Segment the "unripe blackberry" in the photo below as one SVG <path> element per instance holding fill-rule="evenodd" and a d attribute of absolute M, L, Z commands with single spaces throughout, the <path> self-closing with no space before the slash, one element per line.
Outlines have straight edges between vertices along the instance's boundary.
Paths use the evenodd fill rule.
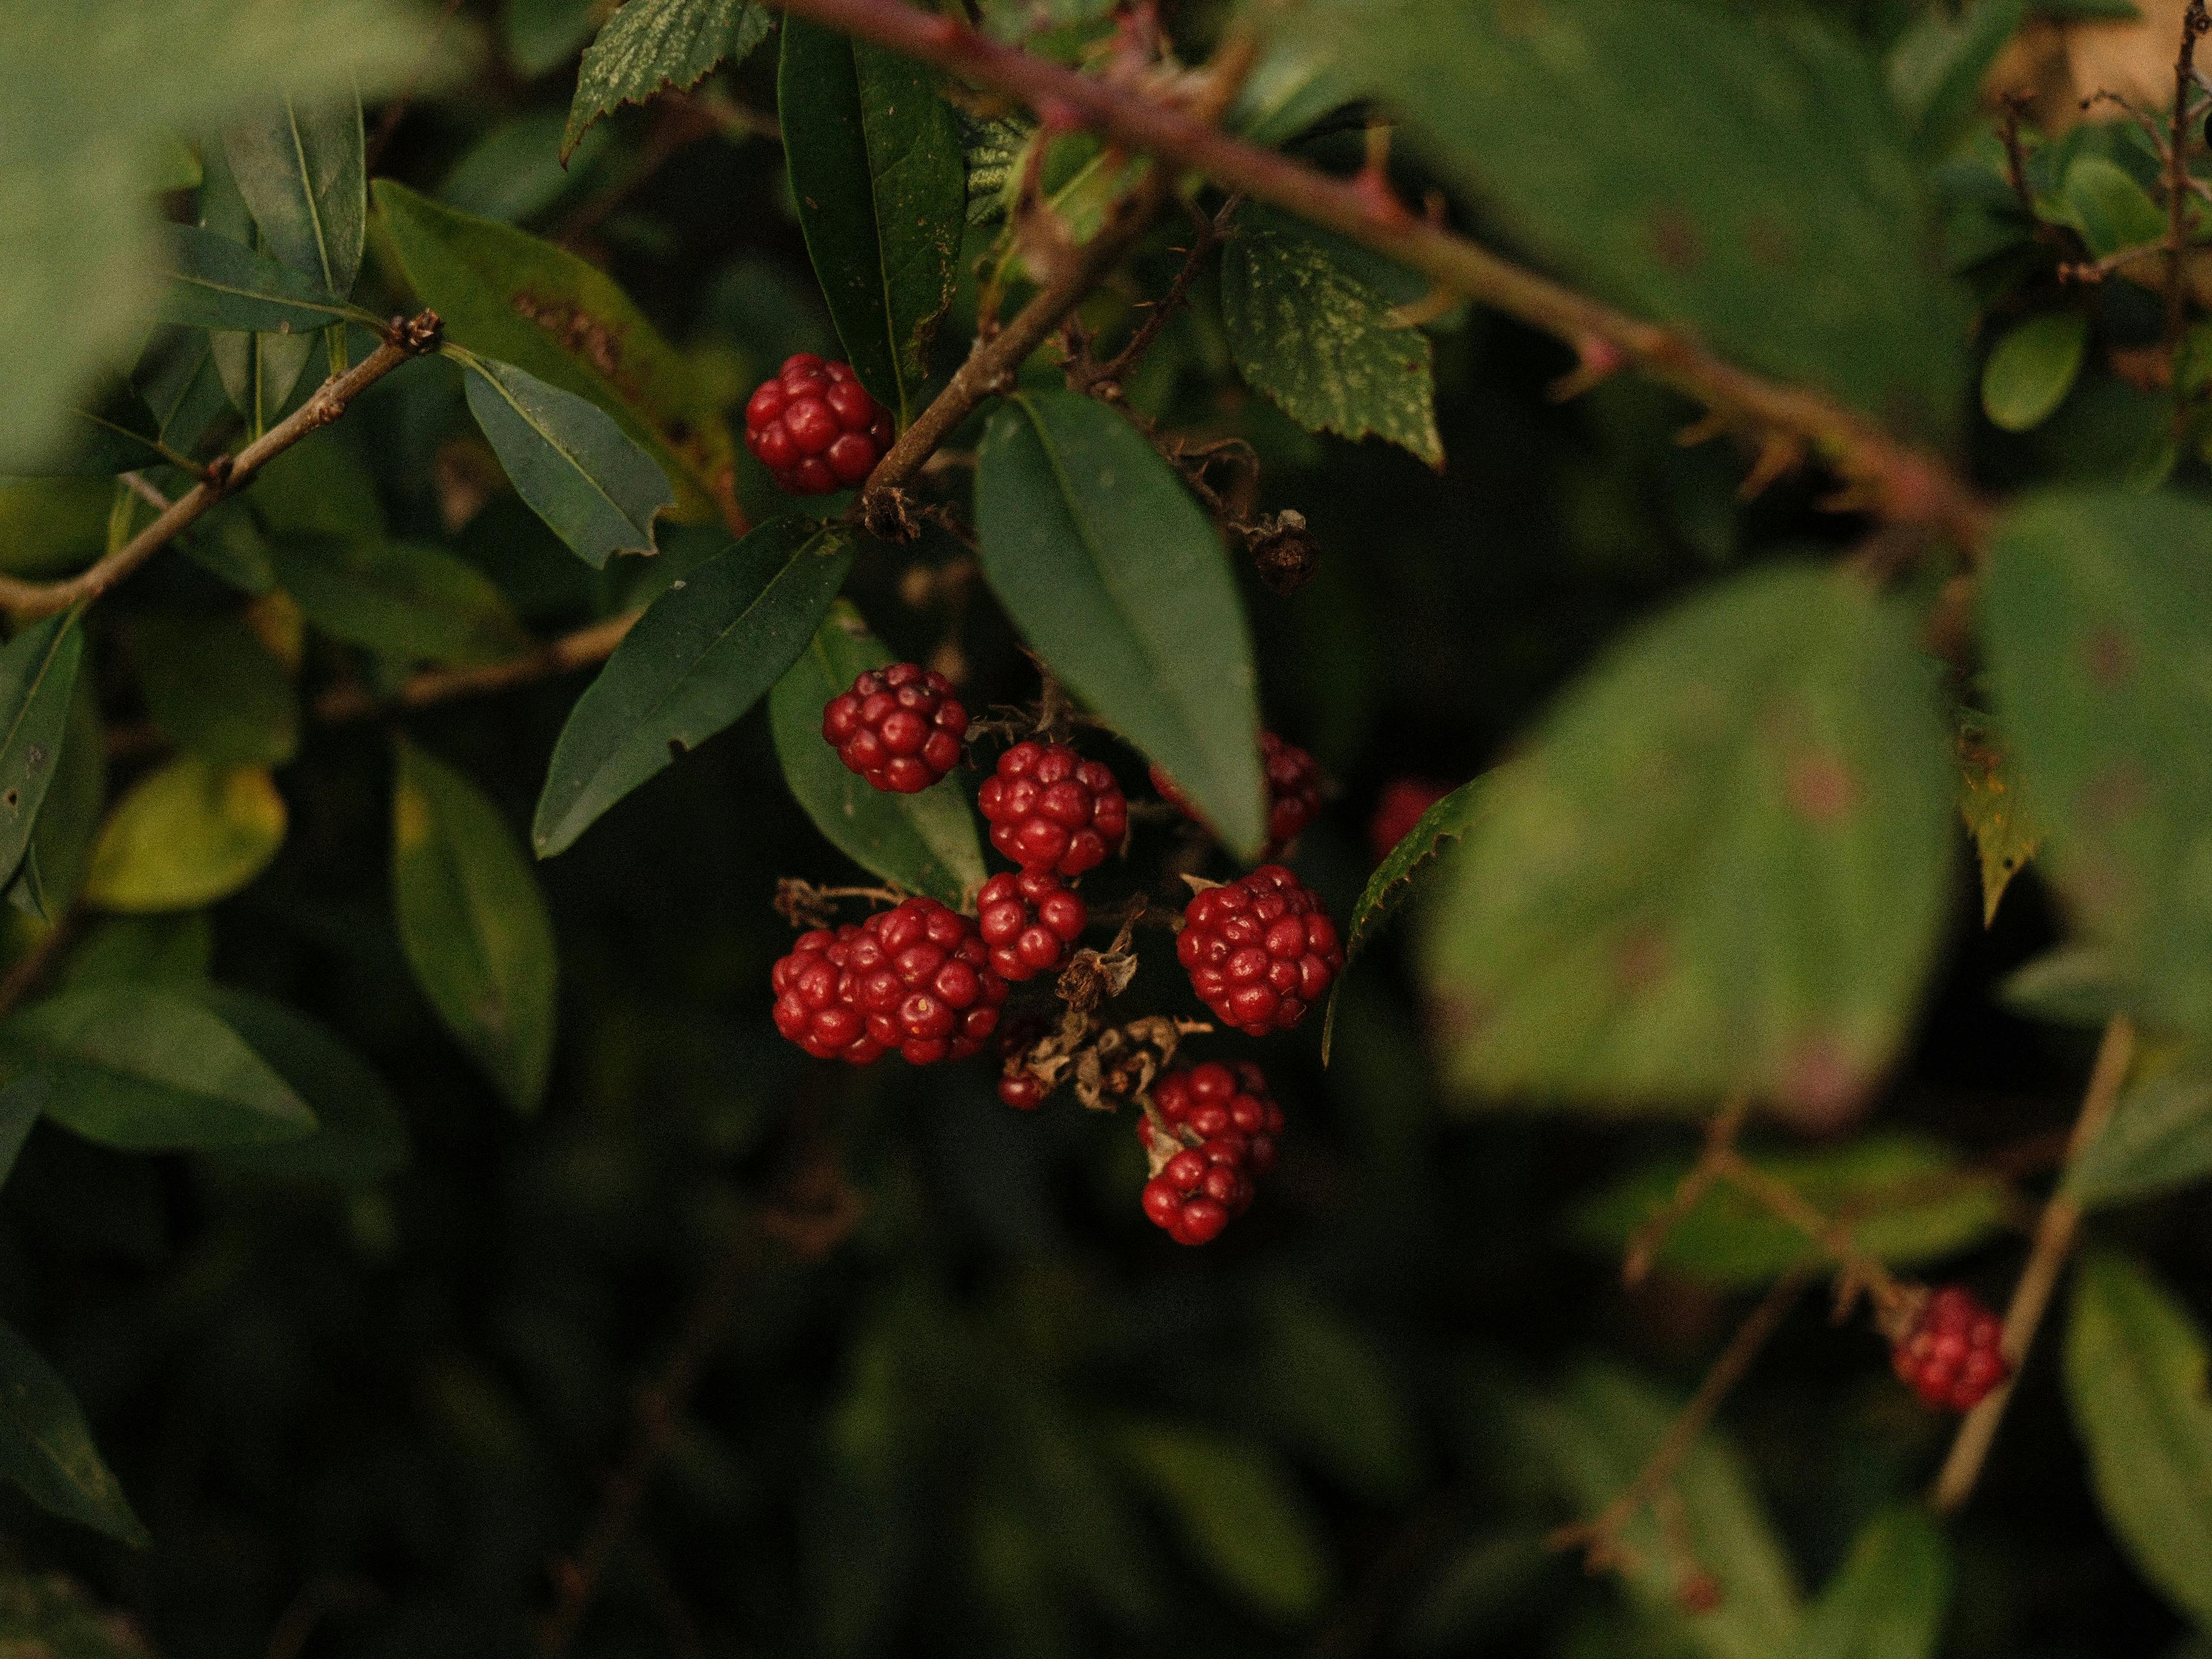
<path fill-rule="evenodd" d="M 1301 833 L 1319 816 L 1327 783 L 1318 764 L 1308 752 L 1267 731 L 1261 733 L 1261 750 L 1268 802 L 1267 838 L 1261 854 L 1263 861 L 1274 861 L 1287 853 Z M 1195 822 L 1204 824 L 1205 820 L 1159 766 L 1150 769 L 1150 780 L 1160 796 Z"/>
<path fill-rule="evenodd" d="M 978 794 L 978 808 L 989 823 L 993 847 L 1025 871 L 1046 871 L 1070 878 L 1095 867 L 1121 845 L 1127 832 L 1127 799 L 1110 771 L 1100 763 L 1085 760 L 1067 746 L 1029 740 L 1012 745 L 999 758 L 994 776 L 985 781 Z"/>
<path fill-rule="evenodd" d="M 745 407 L 746 445 L 787 492 L 801 495 L 824 495 L 863 483 L 894 440 L 891 416 L 866 391 L 848 365 L 802 352 L 787 359 L 777 376 L 761 385 Z"/>
<path fill-rule="evenodd" d="M 1196 893 L 1187 907 L 1176 951 L 1200 998 L 1222 1022 L 1255 1036 L 1291 1028 L 1325 993 L 1345 962 L 1336 931 L 1317 896 L 1287 869 L 1266 864 L 1241 879 Z"/>
<path fill-rule="evenodd" d="M 894 1048 L 912 1065 L 963 1058 L 979 1051 L 994 1028 L 1008 987 L 989 966 L 988 952 L 971 922 L 933 900 L 917 897 L 870 917 L 862 924 L 805 933 L 772 971 L 775 1021 L 781 1032 L 816 1056 L 867 1064 Z"/>
<path fill-rule="evenodd" d="M 879 791 L 915 793 L 938 782 L 957 765 L 969 717 L 945 677 L 911 663 L 900 663 L 859 674 L 851 689 L 831 699 L 824 707 L 822 731 L 845 765 Z"/>
<path fill-rule="evenodd" d="M 1947 1285 L 1932 1292 L 1911 1331 L 1893 1347 L 1893 1363 L 1897 1374 L 1930 1408 L 1965 1412 L 1972 1409 L 2011 1374 L 2011 1364 L 2002 1352 L 2002 1322 L 1969 1291 L 1960 1285 Z"/>
<path fill-rule="evenodd" d="M 1088 923 L 1087 906 L 1048 871 L 1000 873 L 986 883 L 977 896 L 977 929 L 990 953 L 991 966 L 1002 978 L 1015 984 L 1059 968 Z"/>
<path fill-rule="evenodd" d="M 1261 1068 L 1248 1060 L 1232 1066 L 1209 1060 L 1192 1067 L 1179 1067 L 1163 1073 L 1153 1085 L 1152 1097 L 1163 1117 L 1176 1129 L 1188 1129 L 1204 1141 L 1231 1134 L 1243 1138 L 1247 1146 L 1246 1165 L 1255 1176 L 1272 1169 L 1277 1158 L 1277 1139 L 1285 1122 L 1281 1108 L 1271 1098 Z"/>

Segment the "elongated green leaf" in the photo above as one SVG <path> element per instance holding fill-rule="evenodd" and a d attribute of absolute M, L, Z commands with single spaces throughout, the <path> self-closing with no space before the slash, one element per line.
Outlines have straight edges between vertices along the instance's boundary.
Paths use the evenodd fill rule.
<path fill-rule="evenodd" d="M 218 1016 L 183 992 L 134 983 L 107 983 L 70 990 L 25 1009 L 0 1028 L 0 1046 L 34 1064 L 52 1083 L 47 1116 L 85 1138 L 128 1152 L 181 1150 L 298 1139 L 313 1131 L 316 1121 L 304 1102 Z"/>
<path fill-rule="evenodd" d="M 1340 0 L 1311 13 L 1353 90 L 1379 97 L 1407 118 L 1419 148 L 1513 232 L 1585 284 L 1644 314 L 1686 329 L 1731 360 L 1825 386 L 1869 413 L 1941 432 L 1954 423 L 1965 375 L 1966 297 L 1934 272 L 1921 177 L 1875 64 L 1800 10 L 1747 15 L 1717 0 L 1531 0 L 1469 5 L 1460 0 Z"/>
<path fill-rule="evenodd" d="M 625 104 L 642 104 L 663 91 L 690 88 L 721 64 L 740 62 L 765 38 L 773 20 L 766 8 L 750 0 L 628 0 L 603 26 L 584 54 L 560 154 L 564 164 L 592 123 Z"/>
<path fill-rule="evenodd" d="M 1303 425 L 1356 440 L 1373 434 L 1400 445 L 1431 466 L 1442 468 L 1445 456 L 1435 422 L 1431 344 L 1422 331 L 1392 320 L 1394 299 L 1416 298 L 1422 283 L 1414 278 L 1411 293 L 1390 294 L 1404 277 L 1379 257 L 1278 212 L 1249 209 L 1242 215 L 1222 258 L 1222 307 L 1230 343 L 1243 377 Z"/>
<path fill-rule="evenodd" d="M 56 987 L 68 991 L 99 984 L 169 985 L 189 989 L 204 986 L 212 970 L 214 940 L 210 912 L 204 910 L 112 915 L 98 918 L 70 950 Z"/>
<path fill-rule="evenodd" d="M 1992 544 L 1980 619 L 1997 714 L 2020 773 L 2050 831 L 2045 856 L 2085 939 L 2104 953 L 2121 999 L 2154 1024 L 2212 1036 L 2212 675 L 2205 672 L 2204 640 L 2212 637 L 2212 508 L 2177 496 L 2113 494 L 2054 494 L 2023 501 L 2002 525 Z"/>
<path fill-rule="evenodd" d="M 295 535 L 285 538 L 270 550 L 276 575 L 312 625 L 337 639 L 404 659 L 456 665 L 483 665 L 510 659 L 531 649 L 532 641 L 497 586 L 478 568 L 435 547 L 410 543 Z"/>
<path fill-rule="evenodd" d="M 0 455 L 0 471 L 21 477 L 90 477 L 167 464 L 158 420 L 143 398 L 118 376 L 93 387 L 83 400 L 68 410 L 59 442 L 45 453 L 19 456 Z"/>
<path fill-rule="evenodd" d="M 678 516 L 687 521 L 719 520 L 730 497 L 736 452 L 720 395 L 665 340 L 611 277 L 575 256 L 513 227 L 453 211 L 386 179 L 374 184 L 373 200 L 418 297 L 443 318 L 447 340 L 487 358 L 507 363 L 607 410 L 632 439 L 651 449 L 678 485 Z"/>
<path fill-rule="evenodd" d="M 35 862 L 40 890 L 49 918 L 53 920 L 76 897 L 88 865 L 106 799 L 106 737 L 90 677 L 81 674 L 64 723 L 59 756 L 26 853 L 23 871 L 27 875 Z"/>
<path fill-rule="evenodd" d="M 2087 342 L 2087 319 L 2081 312 L 2044 313 L 2014 325 L 1997 343 L 1985 365 L 1982 384 L 1982 404 L 1991 422 L 2007 431 L 2024 431 L 2039 425 L 2057 410 L 2078 376 Z"/>
<path fill-rule="evenodd" d="M 83 647 L 82 634 L 69 614 L 29 626 L 0 649 L 0 879 L 13 873 L 22 859 L 56 770 L 69 716 Z"/>
<path fill-rule="evenodd" d="M 43 1509 L 88 1526 L 133 1547 L 143 1547 L 150 1541 L 114 1477 L 98 1453 L 82 1410 L 66 1383 L 10 1327 L 0 1322 L 0 1471 Z"/>
<path fill-rule="evenodd" d="M 976 504 L 983 573 L 1018 627 L 1073 693 L 1168 773 L 1233 853 L 1255 858 L 1266 835 L 1255 676 L 1248 626 L 1217 532 L 1173 471 L 1125 418 L 1093 398 L 1048 391 L 1015 397 L 993 416 L 979 452 Z"/>
<path fill-rule="evenodd" d="M 94 905 L 118 911 L 143 912 L 195 908 L 229 896 L 251 883 L 271 861 L 283 845 L 288 825 L 287 805 L 265 766 L 221 763 L 201 754 L 180 755 L 140 780 L 116 805 L 101 827 L 86 878 L 85 898 Z"/>
<path fill-rule="evenodd" d="M 557 959 L 552 925 L 528 859 L 495 808 L 460 775 L 404 739 L 398 746 L 394 797 L 392 892 L 402 945 L 420 987 L 446 1026 L 519 1110 L 533 1111 L 542 1099 L 551 1065 L 557 989 Z"/>
<path fill-rule="evenodd" d="M 912 795 L 880 793 L 848 769 L 821 735 L 822 709 L 831 698 L 848 689 L 859 673 L 893 660 L 848 603 L 834 604 L 808 646 L 775 686 L 770 697 L 771 730 L 784 777 L 794 797 L 824 836 L 861 866 L 891 884 L 964 908 L 986 878 L 975 814 L 964 792 L 944 785 Z"/>
<path fill-rule="evenodd" d="M 1233 1595 L 1274 1623 L 1292 1624 L 1317 1612 L 1329 1589 L 1334 1571 L 1317 1531 L 1285 1474 L 1266 1451 L 1256 1446 L 1222 1440 L 1168 1424 L 1131 1425 L 1119 1438 L 1124 1457 L 1172 1516 L 1194 1560 Z"/>
<path fill-rule="evenodd" d="M 2179 1608 L 2202 1624 L 2212 1625 L 2212 1399 L 2208 1399 L 2205 1339 L 2181 1306 L 2142 1267 L 2115 1253 L 2099 1253 L 2084 1261 L 2076 1279 L 2065 1355 L 2066 1382 L 2076 1428 L 2087 1449 L 2098 1498 L 2112 1528 L 2142 1573 Z"/>
<path fill-rule="evenodd" d="M 286 1142 L 221 1149 L 209 1155 L 225 1168 L 261 1176 L 356 1186 L 373 1183 L 406 1164 L 410 1136 L 401 1109 L 375 1071 L 322 1026 L 276 1002 L 236 989 L 204 986 L 195 994 L 252 1048 L 313 1109 L 318 1125 L 313 1133 Z"/>
<path fill-rule="evenodd" d="M 1733 580 L 1638 630 L 1572 690 L 1539 729 L 1530 752 L 1490 778 L 1484 811 L 1451 860 L 1426 939 L 1425 963 L 1453 1077 L 1465 1087 L 1626 1109 L 1653 1106 L 1698 1112 L 1739 1089 L 1805 1122 L 1832 1122 L 1861 1098 L 1894 1054 L 1928 971 L 1947 905 L 1954 834 L 1948 738 L 1910 617 L 1841 573 L 1786 565 Z"/>
<path fill-rule="evenodd" d="M 675 583 L 647 610 L 576 704 L 556 744 L 535 816 L 533 842 L 541 858 L 562 852 L 614 803 L 675 758 L 735 721 L 780 679 L 812 639 L 851 566 L 850 532 L 796 516 L 762 526 L 717 558 Z"/>
<path fill-rule="evenodd" d="M 198 227 L 173 225 L 163 228 L 167 281 L 162 310 L 170 323 L 208 329 L 310 334 L 336 321 L 375 321 L 325 291 L 319 283 L 215 232 Z"/>
<path fill-rule="evenodd" d="M 225 155 L 238 188 L 252 210 L 265 251 L 281 263 L 316 279 L 325 293 L 343 299 L 351 293 L 364 248 L 368 202 L 362 112 L 357 96 L 307 102 L 287 96 L 254 120 L 231 130 L 224 135 Z"/>
<path fill-rule="evenodd" d="M 1423 1465 L 1419 1443 L 1401 1390 L 1378 1346 L 1316 1300 L 1284 1293 L 1268 1297 L 1264 1308 L 1264 1339 L 1243 1393 L 1257 1420 L 1271 1424 L 1288 1448 L 1369 1502 L 1384 1506 L 1403 1501 L 1420 1481 Z"/>
<path fill-rule="evenodd" d="M 222 764 L 282 766 L 297 751 L 300 719 L 299 696 L 288 674 L 243 618 L 234 614 L 200 618 L 155 612 L 133 618 L 130 641 L 149 713 L 155 724 L 180 747 Z"/>
<path fill-rule="evenodd" d="M 1861 1533 L 1844 1565 L 1824 1589 L 1805 1620 L 1795 1659 L 1935 1659 L 1951 1590 L 1950 1549 L 1943 1534 L 1923 1510 L 1900 1507 L 1882 1512 Z"/>
<path fill-rule="evenodd" d="M 471 357 L 465 363 L 468 406 L 524 500 L 585 562 L 598 569 L 615 552 L 653 552 L 653 520 L 676 501 L 659 463 L 627 437 L 617 422 L 595 404 L 540 380 L 514 366 Z"/>
<path fill-rule="evenodd" d="M 1994 1235 L 2006 1221 L 2005 1189 L 2000 1180 L 1975 1171 L 1954 1152 L 1923 1137 L 1895 1133 L 1865 1136 L 1829 1151 L 1753 1159 L 1758 1167 L 1799 1191 L 1820 1210 L 1842 1221 L 1862 1251 L 1893 1267 L 1912 1267 L 1956 1253 Z M 1725 1185 L 1709 1193 L 1671 1229 L 1656 1259 L 1657 1265 L 1681 1276 L 1732 1288 L 1765 1283 L 1820 1255 L 1802 1231 Z M 1618 1250 L 1665 1204 L 1690 1164 L 1682 1158 L 1644 1168 L 1599 1191 L 1578 1206 L 1570 1224 L 1577 1238 L 1607 1253 Z"/>
<path fill-rule="evenodd" d="M 951 111 L 935 90 L 932 72 L 908 59 L 794 15 L 785 20 L 779 74 L 779 108 L 787 166 L 807 248 L 847 356 L 861 382 L 906 426 L 918 409 L 930 335 L 952 298 L 968 192 L 961 137 Z"/>
<path fill-rule="evenodd" d="M 2127 1088 L 2106 1127 L 2067 1168 L 2063 1190 L 2083 1207 L 2093 1208 L 2171 1189 L 2212 1176 L 2212 1055 L 2194 1046 Z"/>

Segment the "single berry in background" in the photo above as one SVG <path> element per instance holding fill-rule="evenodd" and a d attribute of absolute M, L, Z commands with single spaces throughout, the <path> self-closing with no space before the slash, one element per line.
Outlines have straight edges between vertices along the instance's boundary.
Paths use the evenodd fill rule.
<path fill-rule="evenodd" d="M 1034 1111 L 1042 1105 L 1047 1091 L 1042 1082 L 1032 1074 L 1025 1071 L 1001 1075 L 997 1085 L 998 1095 L 1004 1103 L 1020 1110 Z"/>
<path fill-rule="evenodd" d="M 1262 1071 L 1249 1060 L 1232 1065 L 1207 1060 L 1194 1066 L 1173 1068 L 1161 1074 L 1152 1085 L 1152 1098 L 1162 1116 L 1176 1130 L 1187 1129 L 1205 1142 L 1231 1135 L 1240 1137 L 1246 1146 L 1245 1167 L 1256 1176 L 1272 1169 L 1277 1159 L 1277 1140 L 1284 1127 L 1284 1114 L 1269 1093 Z M 1149 1121 L 1139 1120 L 1142 1129 L 1150 1130 Z"/>
<path fill-rule="evenodd" d="M 1159 1169 L 1142 1190 L 1142 1206 L 1147 1217 L 1181 1243 L 1196 1246 L 1218 1236 L 1228 1222 L 1249 1208 L 1255 1193 L 1248 1163 L 1249 1149 L 1243 1137 L 1230 1133 L 1208 1139 L 1194 1149 L 1162 1138 L 1148 1120 L 1141 1120 L 1139 1133 Z"/>
<path fill-rule="evenodd" d="M 1049 871 L 1040 870 L 996 875 L 985 884 L 977 896 L 977 929 L 989 951 L 992 968 L 1007 981 L 1018 983 L 1059 968 L 1088 923 L 1087 906 Z"/>
<path fill-rule="evenodd" d="M 1451 792 L 1451 787 L 1426 779 L 1401 777 L 1386 784 L 1379 797 L 1369 826 L 1370 847 L 1377 863 L 1381 862 L 1414 828 L 1429 809 Z"/>
<path fill-rule="evenodd" d="M 960 1059 L 978 1052 L 994 1030 L 1008 986 L 989 966 L 988 954 L 972 922 L 933 900 L 915 897 L 855 925 L 805 934 L 772 970 L 775 1022 L 781 1033 L 818 1057 L 866 1063 L 894 1048 L 912 1065 Z"/>
<path fill-rule="evenodd" d="M 1201 1001 L 1223 1022 L 1255 1037 L 1291 1028 L 1325 993 L 1345 962 L 1338 935 L 1318 896 L 1286 868 L 1266 864 L 1241 879 L 1198 892 L 1187 905 L 1176 951 Z"/>
<path fill-rule="evenodd" d="M 1066 745 L 1029 740 L 1012 745 L 1000 757 L 993 776 L 984 781 L 978 793 L 978 808 L 989 824 L 993 847 L 1026 872 L 1048 871 L 1069 878 L 1093 868 L 1121 846 L 1127 834 L 1127 799 L 1110 771 L 1100 763 L 1085 760 Z"/>
<path fill-rule="evenodd" d="M 845 765 L 879 791 L 914 793 L 937 783 L 958 764 L 969 716 L 943 676 L 910 662 L 861 672 L 848 690 L 831 699 L 824 707 L 822 731 Z"/>
<path fill-rule="evenodd" d="M 1261 751 L 1268 804 L 1267 839 L 1262 852 L 1262 861 L 1273 861 L 1286 854 L 1302 832 L 1320 815 L 1327 782 L 1319 765 L 1308 752 L 1267 731 L 1261 733 Z M 1160 796 L 1195 822 L 1205 824 L 1203 817 L 1182 793 L 1170 776 L 1156 765 L 1150 769 L 1151 782 Z"/>
<path fill-rule="evenodd" d="M 746 445 L 786 492 L 821 495 L 861 483 L 893 443 L 891 416 L 864 388 L 848 365 L 803 352 L 787 359 L 777 376 L 762 384 L 745 404 Z"/>
<path fill-rule="evenodd" d="M 1969 1411 L 2011 1375 L 2011 1365 L 2002 1352 L 2002 1321 L 1967 1289 L 1950 1285 L 1932 1292 L 1911 1329 L 1893 1348 L 1893 1363 L 1898 1375 L 1930 1408 Z"/>

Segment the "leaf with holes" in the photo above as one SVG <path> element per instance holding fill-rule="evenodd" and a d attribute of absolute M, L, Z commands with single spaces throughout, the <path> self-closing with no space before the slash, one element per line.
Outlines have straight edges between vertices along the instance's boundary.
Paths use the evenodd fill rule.
<path fill-rule="evenodd" d="M 1948 909 L 1955 809 L 1935 676 L 1917 653 L 1915 620 L 1846 573 L 1784 564 L 1733 579 L 1638 629 L 1563 697 L 1522 757 L 1492 777 L 1482 813 L 1448 866 L 1451 878 L 1429 912 L 1425 963 L 1450 1076 L 1465 1089 L 1629 1110 L 1649 1107 L 1698 1113 L 1741 1091 L 1804 1124 L 1834 1124 L 1850 1113 L 1890 1061 L 1913 1016 Z"/>
<path fill-rule="evenodd" d="M 0 1322 L 0 1472 L 44 1510 L 88 1526 L 136 1548 L 151 1541 L 94 1445 L 82 1410 L 64 1380 L 9 1327 Z"/>
<path fill-rule="evenodd" d="M 83 647 L 83 636 L 73 614 L 63 614 L 27 627 L 0 649 L 0 879 L 12 874 L 22 860 L 58 764 L 69 717 Z"/>
<path fill-rule="evenodd" d="M 554 748 L 533 824 L 533 842 L 540 858 L 559 854 L 612 805 L 687 750 L 732 724 L 775 684 L 809 645 L 851 566 L 852 536 L 848 529 L 794 516 L 770 523 L 674 584 L 649 607 L 578 701 Z"/>
<path fill-rule="evenodd" d="M 766 36 L 773 21 L 767 8 L 750 0 L 629 0 L 605 21 L 584 53 L 559 155 L 564 166 L 592 124 L 623 105 L 645 103 L 665 90 L 687 90 L 723 63 L 740 63 Z"/>

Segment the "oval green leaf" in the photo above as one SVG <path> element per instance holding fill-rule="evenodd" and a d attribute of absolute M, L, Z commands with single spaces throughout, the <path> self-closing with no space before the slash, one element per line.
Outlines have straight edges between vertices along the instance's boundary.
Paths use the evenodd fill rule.
<path fill-rule="evenodd" d="M 224 1168 L 258 1176 L 356 1186 L 374 1183 L 405 1165 L 410 1142 L 405 1118 L 391 1091 L 373 1068 L 325 1028 L 283 1005 L 238 989 L 210 986 L 194 992 L 308 1103 L 318 1122 L 314 1133 L 281 1143 L 226 1148 L 208 1154 Z"/>
<path fill-rule="evenodd" d="M 1316 1613 L 1328 1593 L 1334 1574 L 1318 1531 L 1291 1480 L 1270 1453 L 1255 1445 L 1223 1440 L 1176 1425 L 1149 1423 L 1128 1426 L 1119 1437 L 1123 1457 L 1173 1517 L 1195 1562 L 1233 1595 L 1275 1624 L 1292 1624 Z"/>
<path fill-rule="evenodd" d="M 149 714 L 157 726 L 181 748 L 221 764 L 282 766 L 298 750 L 300 700 L 292 681 L 251 627 L 240 616 L 186 617 L 168 613 L 149 613 L 131 619 L 129 639 Z"/>
<path fill-rule="evenodd" d="M 576 704 L 555 747 L 534 818 L 533 842 L 540 858 L 562 852 L 607 809 L 675 758 L 733 723 L 780 679 L 812 639 L 851 566 L 851 535 L 845 528 L 793 516 L 763 526 L 672 586 L 647 609 Z"/>
<path fill-rule="evenodd" d="M 2212 1176 L 2212 1054 L 2192 1047 L 2128 1086 L 2107 1125 L 2068 1167 L 2063 1187 L 2083 1208 L 2094 1208 L 2169 1190 Z"/>
<path fill-rule="evenodd" d="M 287 95 L 257 118 L 227 131 L 222 143 L 230 172 L 259 229 L 263 248 L 278 262 L 313 278 L 325 293 L 342 299 L 351 293 L 364 248 L 368 200 L 362 112 L 357 95 L 305 103 Z"/>
<path fill-rule="evenodd" d="M 1793 1659 L 1936 1659 L 1950 1596 L 1952 1576 L 1949 1545 L 1936 1522 L 1922 1510 L 1899 1506 L 1881 1513 L 1862 1531 L 1845 1561 L 1808 1612 Z"/>
<path fill-rule="evenodd" d="M 1992 423 L 2007 431 L 2026 431 L 2041 423 L 2057 410 L 2075 382 L 2082 362 L 2088 330 L 2087 317 L 2077 311 L 2045 313 L 2014 325 L 1996 344 L 1985 364 L 1982 383 L 1982 405 Z"/>
<path fill-rule="evenodd" d="M 216 902 L 246 886 L 267 867 L 283 845 L 288 825 L 287 805 L 265 766 L 222 764 L 201 755 L 185 753 L 142 778 L 111 811 L 94 844 L 83 892 L 88 902 L 101 908 L 131 913 L 189 909 Z"/>
<path fill-rule="evenodd" d="M 290 534 L 270 550 L 273 572 L 312 625 L 331 637 L 407 660 L 454 665 L 482 665 L 510 659 L 531 650 L 533 642 L 497 585 L 477 568 L 438 548 L 411 543 Z"/>
<path fill-rule="evenodd" d="M 72 612 L 30 625 L 0 649 L 0 880 L 13 874 L 23 858 L 58 763 L 70 711 L 84 641 Z"/>
<path fill-rule="evenodd" d="M 151 1541 L 94 1444 L 82 1410 L 64 1380 L 9 1327 L 0 1322 L 0 1471 L 43 1510 L 88 1526 L 136 1548 Z"/>
<path fill-rule="evenodd" d="M 1255 859 L 1265 837 L 1265 793 L 1259 757 L 1256 680 L 1243 610 L 1216 530 L 1169 465 L 1122 416 L 1091 398 L 1047 391 L 1014 398 L 993 415 L 980 449 L 975 490 L 981 568 L 993 589 L 1029 642 L 1077 696 L 1170 775 L 1232 853 Z"/>

